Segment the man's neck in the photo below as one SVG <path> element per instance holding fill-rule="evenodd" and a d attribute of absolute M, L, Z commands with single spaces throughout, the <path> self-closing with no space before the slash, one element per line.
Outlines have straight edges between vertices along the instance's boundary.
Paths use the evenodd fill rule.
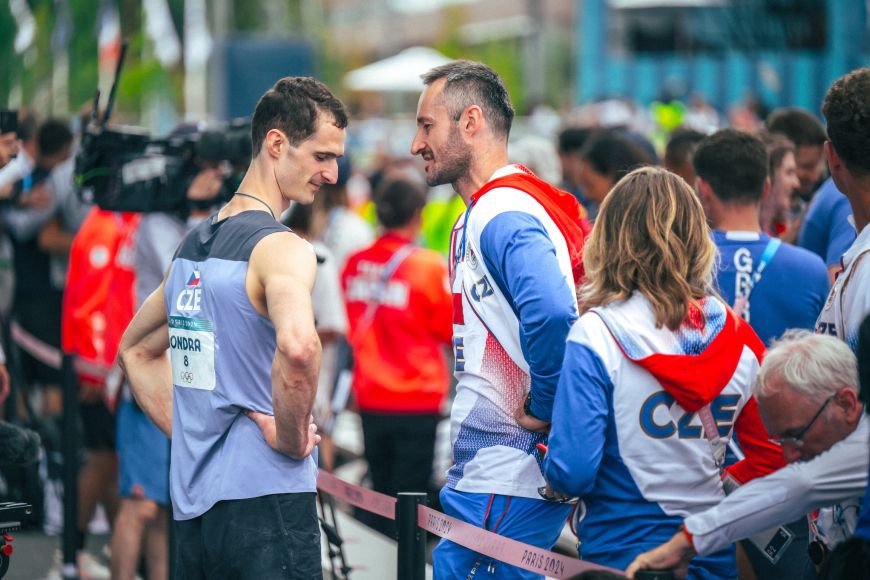
<path fill-rule="evenodd" d="M 854 221 L 857 233 L 861 233 L 866 226 L 870 223 L 870 185 L 864 191 L 860 192 L 856 195 L 854 200 L 850 199 L 850 204 L 852 208 Z"/>
<path fill-rule="evenodd" d="M 712 226 L 717 230 L 724 231 L 745 231 L 760 232 L 759 213 L 758 205 L 754 204 L 748 205 L 726 205 L 722 204 Z"/>
<path fill-rule="evenodd" d="M 289 206 L 289 201 L 285 200 L 278 189 L 274 174 L 265 167 L 266 163 L 259 163 L 256 158 L 249 167 L 237 190 L 257 198 L 253 199 L 245 196 L 234 196 L 230 201 L 220 212 L 221 219 L 249 210 L 265 210 L 267 205 L 274 216 L 280 216 Z M 261 204 L 256 200 L 262 200 Z"/>
<path fill-rule="evenodd" d="M 474 158 L 468 171 L 457 181 L 452 184 L 454 189 L 462 198 L 467 206 L 472 195 L 488 182 L 495 172 L 508 164 L 507 146 L 502 144 L 491 148 Z"/>

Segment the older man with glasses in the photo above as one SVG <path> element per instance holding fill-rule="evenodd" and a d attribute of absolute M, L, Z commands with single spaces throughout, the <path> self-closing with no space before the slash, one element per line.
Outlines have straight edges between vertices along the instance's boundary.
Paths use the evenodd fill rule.
<path fill-rule="evenodd" d="M 680 532 L 665 544 L 636 558 L 627 571 L 631 579 L 639 569 L 675 569 L 678 576 L 684 576 L 691 558 L 720 550 L 730 544 L 822 508 L 819 517 L 810 519 L 813 540 L 810 545 L 810 557 L 818 566 L 829 550 L 853 533 L 866 486 L 870 452 L 867 441 L 870 436 L 870 419 L 866 418 L 858 394 L 857 358 L 846 343 L 834 337 L 801 331 L 788 333 L 769 350 L 758 373 L 754 392 L 763 423 L 775 442 L 780 444 L 789 466 L 742 486 L 715 507 L 686 519 Z"/>

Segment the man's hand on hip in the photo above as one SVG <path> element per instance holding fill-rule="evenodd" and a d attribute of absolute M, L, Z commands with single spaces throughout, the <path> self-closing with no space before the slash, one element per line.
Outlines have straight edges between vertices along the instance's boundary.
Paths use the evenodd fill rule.
<path fill-rule="evenodd" d="M 278 446 L 277 441 L 277 430 L 274 416 L 250 410 L 245 410 L 244 413 L 258 425 L 266 441 L 273 450 L 284 453 Z M 321 438 L 317 433 L 317 428 L 313 421 L 313 416 L 309 416 L 308 437 L 304 453 L 300 457 L 287 453 L 284 454 L 296 460 L 300 460 L 311 455 L 316 445 L 320 442 Z"/>

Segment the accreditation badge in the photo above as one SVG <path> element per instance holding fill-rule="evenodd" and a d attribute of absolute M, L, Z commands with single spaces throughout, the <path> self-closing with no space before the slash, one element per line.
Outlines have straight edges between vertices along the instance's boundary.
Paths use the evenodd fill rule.
<path fill-rule="evenodd" d="M 169 321 L 170 355 L 174 386 L 185 387 L 203 390 L 214 390 L 216 385 L 214 335 L 213 323 L 208 320 L 184 317 L 170 316 Z"/>

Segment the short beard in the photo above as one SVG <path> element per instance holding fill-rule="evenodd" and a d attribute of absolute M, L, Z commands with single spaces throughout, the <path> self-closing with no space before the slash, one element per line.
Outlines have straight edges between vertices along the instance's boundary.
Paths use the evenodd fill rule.
<path fill-rule="evenodd" d="M 471 163 L 471 147 L 463 142 L 460 137 L 458 127 L 454 126 L 440 156 L 441 161 L 433 160 L 431 171 L 426 177 L 427 184 L 432 187 L 444 184 L 454 184 L 467 174 Z"/>

